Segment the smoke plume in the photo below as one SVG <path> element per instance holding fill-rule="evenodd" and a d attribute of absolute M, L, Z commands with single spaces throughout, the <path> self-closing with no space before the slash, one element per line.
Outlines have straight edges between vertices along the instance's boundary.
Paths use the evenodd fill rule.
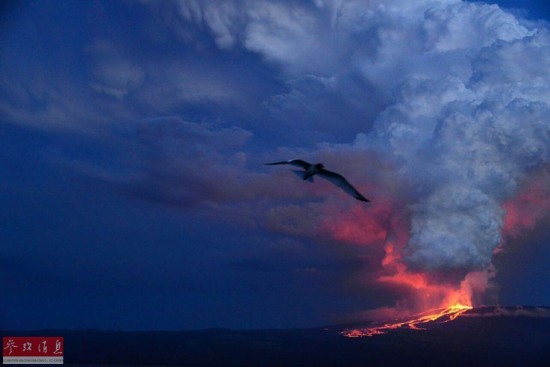
<path fill-rule="evenodd" d="M 533 176 L 544 168 L 550 158 L 549 83 L 550 39 L 546 29 L 525 29 L 518 21 L 495 6 L 456 3 L 434 10 L 426 10 L 416 26 L 426 32 L 420 52 L 398 55 L 413 61 L 410 69 L 396 88 L 394 100 L 377 118 L 372 132 L 358 138 L 357 145 L 373 147 L 396 164 L 401 181 L 409 182 L 410 237 L 403 249 L 404 259 L 411 269 L 430 271 L 455 269 L 467 272 L 486 269 L 490 265 L 493 252 L 502 241 L 502 231 L 512 204 L 506 205 Z M 469 24 L 473 22 L 481 38 L 453 29 L 455 24 Z M 456 71 L 457 63 L 433 63 L 451 57 L 464 67 Z M 426 73 L 425 62 L 438 67 L 433 73 Z M 437 34 L 428 31 L 436 29 L 445 31 Z"/>
<path fill-rule="evenodd" d="M 493 254 L 501 250 L 505 237 L 531 227 L 545 217 L 549 195 L 545 185 L 550 154 L 550 34 L 545 24 L 530 22 L 493 5 L 456 0 L 330 1 L 295 2 L 242 0 L 238 1 L 179 1 L 175 9 L 181 20 L 169 24 L 185 42 L 193 43 L 193 31 L 208 29 L 216 46 L 224 52 L 239 48 L 260 56 L 264 62 L 277 68 L 288 89 L 263 101 L 266 113 L 297 141 L 315 141 L 316 149 L 279 147 L 279 153 L 291 153 L 335 165 L 373 201 L 370 209 L 342 205 L 329 198 L 322 204 L 295 205 L 275 204 L 265 211 L 268 228 L 294 236 L 326 238 L 328 233 L 337 242 L 379 249 L 369 254 L 380 259 L 380 267 L 366 275 L 384 285 L 404 286 L 415 296 L 403 302 L 418 308 L 439 303 L 469 302 L 488 288 L 495 272 L 492 263 Z M 272 196 L 302 197 L 289 182 L 284 184 Z M 321 185 L 307 191 L 317 198 L 327 197 Z M 248 189 L 258 184 L 258 175 L 245 176 Z M 319 144 L 319 137 L 328 137 L 329 143 Z"/>

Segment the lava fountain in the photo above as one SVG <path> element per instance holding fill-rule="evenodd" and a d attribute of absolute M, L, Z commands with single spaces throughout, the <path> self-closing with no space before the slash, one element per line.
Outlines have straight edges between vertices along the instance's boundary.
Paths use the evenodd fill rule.
<path fill-rule="evenodd" d="M 385 247 L 386 255 L 382 263 L 384 267 L 385 273 L 377 278 L 377 282 L 404 288 L 410 297 L 401 301 L 401 308 L 392 310 L 397 316 L 388 321 L 373 322 L 367 327 L 343 330 L 342 335 L 349 337 L 364 337 L 385 334 L 391 330 L 402 329 L 421 330 L 425 329 L 428 323 L 444 323 L 452 321 L 465 312 L 473 308 L 473 300 L 477 294 L 482 294 L 488 288 L 490 279 L 495 274 L 489 269 L 482 271 L 473 271 L 467 274 L 458 284 L 440 279 L 426 272 L 412 271 L 408 269 L 406 264 L 402 260 L 401 251 L 397 250 L 395 243 L 388 242 Z M 376 318 L 376 310 L 365 313 Z M 417 310 L 412 314 L 410 310 Z"/>

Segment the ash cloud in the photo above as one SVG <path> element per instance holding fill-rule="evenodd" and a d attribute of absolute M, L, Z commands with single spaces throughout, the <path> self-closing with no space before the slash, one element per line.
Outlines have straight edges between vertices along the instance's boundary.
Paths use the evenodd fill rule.
<path fill-rule="evenodd" d="M 548 78 L 543 68 L 536 69 L 529 63 L 524 63 L 524 54 L 544 54 L 543 60 L 550 55 L 547 31 L 542 30 L 532 35 L 528 33 L 521 39 L 509 41 L 498 39 L 471 58 L 471 70 L 469 79 L 461 79 L 457 74 L 441 80 L 426 78 L 411 78 L 401 89 L 402 95 L 398 101 L 383 112 L 375 124 L 375 130 L 368 138 L 388 155 L 400 163 L 402 179 L 413 182 L 414 198 L 410 210 L 412 215 L 411 238 L 406 248 L 407 260 L 413 267 L 426 269 L 461 268 L 467 271 L 481 269 L 490 264 L 493 250 L 502 241 L 501 232 L 506 212 L 502 209 L 503 201 L 514 195 L 532 173 L 543 168 L 549 159 L 550 127 L 548 123 Z M 485 68 L 487 60 L 498 59 L 496 68 Z"/>
<path fill-rule="evenodd" d="M 410 218 L 408 242 L 402 246 L 406 261 L 412 269 L 433 271 L 451 269 L 465 272 L 484 269 L 491 265 L 492 252 L 502 241 L 502 231 L 507 213 L 503 204 L 511 199 L 531 176 L 548 164 L 550 157 L 549 91 L 550 36 L 546 28 L 513 15 L 494 5 L 453 0 L 395 1 L 356 1 L 288 3 L 283 1 L 178 2 L 179 23 L 171 22 L 168 27 L 188 35 L 206 26 L 217 47 L 224 52 L 241 49 L 260 55 L 266 62 L 279 68 L 289 91 L 266 100 L 267 114 L 276 120 L 304 120 L 316 137 L 331 135 L 334 142 L 354 130 L 356 137 L 352 144 L 320 145 L 306 152 L 309 156 L 322 157 L 331 151 L 375 152 L 380 157 L 378 164 L 395 168 L 383 178 L 370 179 L 374 186 L 389 181 L 388 175 L 401 181 L 400 205 L 392 206 Z M 271 228 L 289 228 L 275 220 L 283 207 L 269 210 Z M 339 96 L 338 102 L 324 103 L 327 96 Z M 358 182 L 369 182 L 368 175 L 356 175 Z M 333 117 L 343 113 L 350 117 L 345 122 Z M 186 42 L 193 42 L 192 37 L 181 37 Z M 309 215 L 316 218 L 327 213 Z M 352 95 L 349 90 L 362 91 Z"/>

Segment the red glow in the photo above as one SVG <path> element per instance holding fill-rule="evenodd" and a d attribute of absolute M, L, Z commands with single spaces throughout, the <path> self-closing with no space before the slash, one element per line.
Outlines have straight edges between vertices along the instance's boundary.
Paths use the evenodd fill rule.
<path fill-rule="evenodd" d="M 395 318 L 391 321 L 376 323 L 367 328 L 345 330 L 342 334 L 347 337 L 360 337 L 384 334 L 391 330 L 402 329 L 423 330 L 428 323 L 436 322 L 441 323 L 454 320 L 466 311 L 472 308 L 472 300 L 474 293 L 484 291 L 487 287 L 490 273 L 485 271 L 468 273 L 459 285 L 455 285 L 434 280 L 424 273 L 410 271 L 402 261 L 401 255 L 394 243 L 390 242 L 385 245 L 386 255 L 382 262 L 384 268 L 391 273 L 378 276 L 378 282 L 404 287 L 411 296 L 412 302 L 406 306 L 419 310 L 426 310 L 408 317 L 409 309 L 402 312 L 395 310 L 397 314 L 402 313 L 401 317 Z M 374 317 L 376 309 L 369 314 Z M 390 310 L 384 309 L 385 314 Z"/>
<path fill-rule="evenodd" d="M 374 203 L 368 208 L 358 205 L 346 210 L 336 210 L 332 207 L 330 212 L 325 213 L 323 225 L 334 239 L 356 245 L 383 248 L 384 252 L 380 262 L 380 267 L 376 269 L 369 268 L 369 273 L 365 273 L 366 281 L 382 285 L 400 295 L 394 307 L 384 307 L 363 312 L 360 318 L 375 322 L 371 327 L 344 331 L 343 335 L 350 337 L 369 336 L 383 334 L 390 330 L 404 328 L 416 330 L 422 330 L 427 323 L 436 322 L 450 322 L 472 307 L 477 296 L 483 294 L 489 285 L 489 281 L 493 274 L 491 269 L 469 272 L 460 281 L 448 274 L 442 277 L 428 271 L 410 269 L 407 265 L 404 254 L 409 238 L 410 220 L 407 209 L 388 200 Z"/>
<path fill-rule="evenodd" d="M 550 174 L 544 170 L 530 178 L 527 184 L 522 189 L 518 195 L 505 202 L 502 206 L 506 212 L 502 231 L 503 235 L 503 240 L 497 248 L 492 252 L 497 253 L 503 251 L 503 247 L 507 239 L 511 237 L 517 237 L 526 230 L 531 230 L 541 221 L 549 218 L 550 206 Z"/>
<path fill-rule="evenodd" d="M 346 239 L 355 244 L 384 245 L 384 256 L 381 260 L 381 268 L 374 279 L 375 283 L 387 285 L 391 289 L 397 290 L 403 297 L 394 308 L 384 308 L 364 312 L 362 316 L 370 320 L 377 319 L 394 320 L 390 322 L 378 322 L 371 327 L 352 330 L 347 330 L 342 334 L 348 337 L 357 337 L 383 334 L 390 330 L 402 328 L 421 330 L 428 322 L 450 322 L 472 307 L 475 294 L 481 294 L 487 289 L 491 275 L 490 271 L 478 271 L 468 273 L 461 282 L 439 279 L 433 274 L 409 269 L 403 258 L 403 250 L 408 241 L 408 218 L 391 218 L 390 212 L 379 209 L 365 215 L 360 212 L 351 212 L 349 216 L 345 216 L 336 222 L 330 231 L 337 239 Z M 361 237 L 366 229 L 375 229 L 371 234 Z M 372 213 L 385 213 L 385 219 Z M 391 233 L 386 229 L 391 227 Z M 364 242 L 360 241 L 362 237 Z"/>
<path fill-rule="evenodd" d="M 506 215 L 503 229 L 504 235 L 516 237 L 521 231 L 534 228 L 537 222 L 547 216 L 550 209 L 550 177 L 543 174 L 539 174 L 531 180 L 527 186 L 523 188 L 519 195 L 504 203 L 503 207 L 506 211 Z"/>
<path fill-rule="evenodd" d="M 412 271 L 408 270 L 401 258 L 400 252 L 396 251 L 394 244 L 388 243 L 386 246 L 386 256 L 382 262 L 383 267 L 391 273 L 380 275 L 377 280 L 381 283 L 384 283 L 405 288 L 408 293 L 412 294 L 413 303 L 408 306 L 418 310 L 424 310 L 434 308 L 447 308 L 458 304 L 468 306 L 472 306 L 472 298 L 474 293 L 483 292 L 488 286 L 489 273 L 484 271 L 468 273 L 464 279 L 457 285 L 437 280 L 425 273 Z"/>
<path fill-rule="evenodd" d="M 377 205 L 367 209 L 364 205 L 357 205 L 350 209 L 340 212 L 334 208 L 330 208 L 330 213 L 327 212 L 325 218 L 327 218 L 323 224 L 324 227 L 328 229 L 334 239 L 344 242 L 357 245 L 367 245 L 379 243 L 383 243 L 387 235 L 387 221 L 391 211 L 389 203 L 378 203 Z"/>

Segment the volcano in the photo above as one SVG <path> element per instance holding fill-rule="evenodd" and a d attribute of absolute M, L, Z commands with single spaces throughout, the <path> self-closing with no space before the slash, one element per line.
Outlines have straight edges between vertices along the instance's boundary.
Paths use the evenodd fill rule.
<path fill-rule="evenodd" d="M 422 313 L 392 320 L 386 320 L 382 322 L 371 322 L 362 326 L 358 325 L 345 329 L 341 334 L 347 337 L 362 337 L 387 334 L 386 333 L 401 329 L 420 330 L 427 330 L 432 329 L 440 324 L 451 322 L 459 317 L 470 317 L 511 316 L 525 316 L 546 318 L 550 318 L 550 309 L 546 307 L 526 307 L 522 306 L 512 307 L 499 307 L 495 306 L 474 308 L 460 304 L 456 304 L 447 308 L 443 308 L 426 311 Z"/>
<path fill-rule="evenodd" d="M 380 323 L 363 323 L 304 329 L 272 330 L 241 330 L 219 329 L 188 331 L 164 331 L 134 332 L 90 330 L 74 331 L 45 330 L 37 332 L 24 332 L 2 331 L 2 336 L 52 336 L 63 336 L 65 341 L 65 365 L 104 365 L 108 364 L 131 365 L 224 366 L 444 366 L 550 366 L 550 307 L 490 307 L 468 308 L 452 315 L 446 314 L 434 319 L 426 319 L 410 327 L 411 319 L 417 320 L 419 315 L 403 320 L 390 320 L 386 323 L 396 322 L 401 325 L 369 337 L 346 337 L 351 330 L 364 330 L 380 326 Z"/>

